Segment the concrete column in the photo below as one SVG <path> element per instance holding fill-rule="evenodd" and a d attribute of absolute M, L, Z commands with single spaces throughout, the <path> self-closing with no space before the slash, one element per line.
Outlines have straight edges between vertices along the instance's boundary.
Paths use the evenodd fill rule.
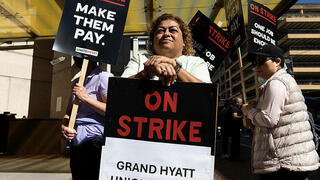
<path fill-rule="evenodd" d="M 30 95 L 29 108 L 29 118 L 49 118 L 50 114 L 51 87 L 52 79 L 52 66 L 50 62 L 53 58 L 53 53 L 52 48 L 54 40 L 36 40 L 34 43 L 34 48 L 33 59 L 31 79 Z"/>

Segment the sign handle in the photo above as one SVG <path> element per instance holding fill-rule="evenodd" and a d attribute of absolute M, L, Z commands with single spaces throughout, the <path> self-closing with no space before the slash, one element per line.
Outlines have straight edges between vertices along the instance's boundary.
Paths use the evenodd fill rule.
<path fill-rule="evenodd" d="M 238 53 L 239 59 L 240 69 L 241 79 L 242 91 L 243 99 L 244 103 L 247 103 L 247 99 L 245 89 L 245 85 L 243 71 L 243 65 L 242 61 L 241 50 L 239 46 L 238 49 Z M 244 118 L 242 118 L 243 124 L 244 127 L 249 128 L 250 128 L 249 125 L 250 124 L 246 121 L 250 121 L 248 119 Z"/>
<path fill-rule="evenodd" d="M 69 122 L 68 127 L 73 129 L 74 127 L 76 117 L 78 109 L 79 104 L 79 100 L 80 99 L 76 98 L 73 104 L 72 110 Z M 83 86 L 85 78 L 85 75 L 87 70 L 88 62 L 90 62 L 86 59 L 83 59 L 83 62 L 81 70 L 79 79 L 78 83 L 82 86 Z"/>
<path fill-rule="evenodd" d="M 215 137 L 214 142 L 214 150 L 213 154 L 216 155 L 216 142 L 218 123 L 218 106 L 219 102 L 218 104 L 219 100 L 219 84 L 217 84 L 216 90 L 217 94 L 216 99 L 216 104 L 215 108 L 216 106 L 215 113 L 216 111 L 215 122 L 215 130 L 214 134 L 215 132 L 214 139 Z"/>
<path fill-rule="evenodd" d="M 247 101 L 247 99 L 245 89 L 245 85 L 243 71 L 243 66 L 242 59 L 241 50 L 239 46 L 238 49 L 237 49 L 240 67 L 241 84 L 242 88 L 242 94 L 244 102 L 245 104 Z"/>

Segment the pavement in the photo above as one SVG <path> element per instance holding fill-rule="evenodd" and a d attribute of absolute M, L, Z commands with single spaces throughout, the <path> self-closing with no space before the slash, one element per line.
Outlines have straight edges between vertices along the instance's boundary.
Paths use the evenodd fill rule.
<path fill-rule="evenodd" d="M 59 155 L 35 155 L 13 156 L 2 155 L 0 158 L 0 180 L 69 180 L 71 177 L 69 165 L 69 158 Z M 217 138 L 216 152 L 215 159 L 215 167 L 214 180 L 259 180 L 259 177 L 251 173 L 250 163 L 251 139 L 248 134 L 242 134 L 241 139 L 240 158 L 237 160 L 233 160 L 225 159 L 221 158 L 221 141 L 219 135 Z M 311 173 L 309 180 L 320 180 L 320 169 L 318 171 Z"/>
<path fill-rule="evenodd" d="M 16 173 L 9 172 L 5 173 L 0 173 L 0 180 L 68 180 L 71 176 L 71 174 L 69 173 Z"/>
<path fill-rule="evenodd" d="M 45 154 L 41 155 L 31 155 L 9 156 L 4 155 L 0 157 L 0 180 L 67 180 L 71 178 L 71 175 L 69 167 L 69 158 L 54 154 Z"/>

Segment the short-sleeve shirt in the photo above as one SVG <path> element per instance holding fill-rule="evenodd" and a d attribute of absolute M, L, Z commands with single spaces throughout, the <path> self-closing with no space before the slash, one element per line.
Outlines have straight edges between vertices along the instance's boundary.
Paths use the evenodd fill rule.
<path fill-rule="evenodd" d="M 77 134 L 73 142 L 75 146 L 76 145 L 81 143 L 88 139 L 96 138 L 103 140 L 104 126 L 104 117 L 98 113 L 88 105 L 84 103 L 80 102 L 77 115 L 75 124 L 75 128 L 77 132 Z M 84 85 L 86 89 L 89 96 L 101 102 L 103 101 L 101 97 L 108 93 L 108 83 L 109 77 L 113 77 L 113 74 L 103 71 L 98 67 L 93 70 L 91 74 L 85 78 Z M 73 82 L 72 89 L 76 82 L 78 82 L 78 78 Z M 75 97 L 72 93 L 73 100 L 74 102 Z"/>
<path fill-rule="evenodd" d="M 178 63 L 180 63 L 185 70 L 194 76 L 202 81 L 207 83 L 211 83 L 210 74 L 207 65 L 204 60 L 199 57 L 183 55 L 175 59 Z M 138 73 L 144 69 L 144 65 L 143 63 L 147 61 L 149 57 L 149 55 L 143 54 L 138 54 L 137 56 L 132 58 L 129 62 L 124 71 L 122 75 L 122 77 L 129 77 Z M 155 76 L 151 79 L 154 80 L 159 80 L 159 77 Z"/>
<path fill-rule="evenodd" d="M 241 116 L 242 115 L 242 111 L 235 105 L 231 105 L 228 109 L 226 113 L 227 113 L 225 117 L 225 120 L 228 122 L 234 122 L 235 120 L 233 117 L 233 113 L 237 113 L 238 116 Z"/>

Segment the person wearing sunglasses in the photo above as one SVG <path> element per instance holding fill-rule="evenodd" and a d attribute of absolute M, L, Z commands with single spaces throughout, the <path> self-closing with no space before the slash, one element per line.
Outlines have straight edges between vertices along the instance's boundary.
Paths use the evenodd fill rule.
<path fill-rule="evenodd" d="M 276 46 L 268 44 L 258 49 L 256 53 L 248 55 L 248 59 L 253 63 L 255 73 L 266 81 L 259 87 L 259 95 L 256 107 L 251 103 L 243 105 L 242 110 L 244 115 L 249 121 L 254 133 L 252 143 L 252 169 L 255 174 L 260 174 L 261 180 L 270 179 L 290 179 L 303 180 L 307 179 L 310 172 L 318 169 L 319 165 L 319 157 L 315 149 L 315 145 L 313 140 L 313 136 L 308 119 L 307 107 L 304 101 L 304 97 L 294 78 L 283 69 L 284 65 L 284 61 L 283 54 L 280 48 Z"/>

